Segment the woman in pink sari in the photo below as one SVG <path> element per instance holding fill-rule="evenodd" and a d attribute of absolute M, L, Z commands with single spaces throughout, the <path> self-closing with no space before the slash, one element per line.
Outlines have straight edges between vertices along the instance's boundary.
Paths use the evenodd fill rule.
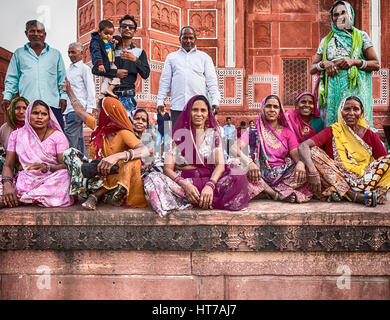
<path fill-rule="evenodd" d="M 319 112 L 317 104 L 317 100 L 314 95 L 310 92 L 305 91 L 298 95 L 296 99 L 295 106 L 295 110 L 289 113 L 288 117 L 292 128 L 294 131 L 299 144 L 309 139 L 324 129 L 324 125 Z"/>
<path fill-rule="evenodd" d="M 225 164 L 223 153 L 223 144 L 219 127 L 206 97 L 199 95 L 190 99 L 173 127 L 172 133 L 173 141 L 168 142 L 168 148 L 165 156 L 164 173 L 152 172 L 144 178 L 144 187 L 146 196 L 153 209 L 162 217 L 174 210 L 181 210 L 194 206 L 206 209 L 220 209 L 234 211 L 246 208 L 249 202 L 248 187 L 248 181 L 244 172 L 238 168 L 234 169 Z"/>
<path fill-rule="evenodd" d="M 69 196 L 70 177 L 63 162 L 62 157 L 64 151 L 69 148 L 68 141 L 49 106 L 44 102 L 40 100 L 36 100 L 27 107 L 25 125 L 18 130 L 12 132 L 8 141 L 6 161 L 2 173 L 2 184 L 3 188 L 1 206 L 15 207 L 22 203 L 36 204 L 46 207 L 63 207 L 73 205 L 73 197 Z M 19 173 L 17 178 L 14 182 L 13 173 L 14 165 L 17 157 L 23 169 Z"/>
<path fill-rule="evenodd" d="M 304 163 L 299 159 L 298 150 L 298 143 L 293 130 L 292 130 L 279 98 L 275 95 L 270 95 L 263 100 L 259 116 L 257 122 L 257 127 L 258 135 L 256 152 L 254 160 L 240 152 L 242 165 L 248 167 L 249 188 L 249 192 L 251 199 L 263 193 L 275 200 L 280 200 L 293 203 L 300 203 L 309 201 L 313 195 L 306 186 L 306 173 Z M 246 147 L 249 143 L 249 135 L 247 130 L 241 138 L 241 148 Z"/>

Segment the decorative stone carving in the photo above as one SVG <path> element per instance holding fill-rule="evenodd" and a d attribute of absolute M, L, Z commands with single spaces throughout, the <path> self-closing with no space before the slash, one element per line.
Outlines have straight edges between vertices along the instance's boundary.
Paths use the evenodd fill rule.
<path fill-rule="evenodd" d="M 0 226 L 0 250 L 80 250 L 84 249 L 127 250 L 179 250 L 192 251 L 196 250 L 219 251 L 329 251 L 338 252 L 375 251 L 390 252 L 390 227 L 360 226 L 255 226 L 204 226 L 197 226 Z"/>
<path fill-rule="evenodd" d="M 296 0 L 280 0 L 279 4 L 279 8 L 280 12 L 287 13 L 291 12 L 296 13 L 303 13 L 310 12 L 310 5 L 311 5 L 310 1 Z"/>
<path fill-rule="evenodd" d="M 380 97 L 373 97 L 373 104 L 375 105 L 379 105 L 388 106 L 389 104 L 389 88 L 390 90 L 389 81 L 389 69 L 385 68 L 381 69 L 372 73 L 372 77 L 379 77 L 380 79 Z"/>
<path fill-rule="evenodd" d="M 197 33 L 197 38 L 201 39 L 204 38 L 208 38 L 217 39 L 217 27 L 218 23 L 217 18 L 217 9 L 188 9 L 188 20 L 190 25 L 194 27 Z"/>
<path fill-rule="evenodd" d="M 107 19 L 113 22 L 116 27 L 119 27 L 119 21 L 124 15 L 129 14 L 134 16 L 138 26 L 138 28 L 142 28 L 142 21 L 140 13 L 140 9 L 142 6 L 142 0 L 103 0 L 103 15 L 104 19 Z"/>
<path fill-rule="evenodd" d="M 151 54 L 150 53 L 151 60 L 160 62 L 164 62 L 168 54 L 175 51 L 180 47 L 178 46 L 172 45 L 161 41 L 153 40 L 154 39 L 150 40 Z"/>
<path fill-rule="evenodd" d="M 254 21 L 253 24 L 253 39 L 254 47 L 257 48 L 270 48 L 271 46 L 271 23 L 260 22 L 258 21 Z"/>
<path fill-rule="evenodd" d="M 248 7 L 252 8 L 252 12 L 255 13 L 270 13 L 271 11 L 271 0 L 252 0 L 252 4 Z"/>
<path fill-rule="evenodd" d="M 243 69 L 217 68 L 217 73 L 219 89 L 222 98 L 220 104 L 221 105 L 243 105 Z M 234 88 L 234 97 L 226 97 L 224 93 L 225 93 L 225 79 L 230 77 L 234 77 L 235 81 Z"/>
<path fill-rule="evenodd" d="M 181 10 L 179 7 L 156 0 L 151 0 L 151 7 L 150 24 L 152 29 L 174 35 L 179 36 L 181 26 L 179 17 L 181 16 Z"/>
<path fill-rule="evenodd" d="M 79 36 L 81 36 L 90 32 L 95 29 L 95 8 L 94 1 L 90 1 L 90 2 L 79 8 L 78 16 L 79 18 Z"/>
<path fill-rule="evenodd" d="M 214 47 L 198 47 L 197 45 L 197 47 L 200 51 L 204 51 L 206 53 L 212 58 L 214 66 L 218 66 L 217 65 L 218 48 Z"/>
<path fill-rule="evenodd" d="M 257 75 L 253 76 L 248 76 L 248 109 L 260 109 L 262 97 L 271 94 L 279 95 L 279 77 L 271 75 Z M 269 89 L 267 93 L 262 93 L 258 99 L 256 99 L 255 88 L 255 84 L 269 84 Z"/>

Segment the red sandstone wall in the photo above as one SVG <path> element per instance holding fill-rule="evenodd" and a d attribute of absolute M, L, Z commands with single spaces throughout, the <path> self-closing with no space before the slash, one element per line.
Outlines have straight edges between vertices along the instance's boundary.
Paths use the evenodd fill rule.
<path fill-rule="evenodd" d="M 12 52 L 9 51 L 1 47 L 0 48 L 0 102 L 1 102 L 3 98 L 3 94 L 2 93 L 4 90 L 4 83 L 8 65 L 12 56 Z M 0 109 L 0 125 L 4 123 L 6 119 L 3 111 L 1 107 Z"/>

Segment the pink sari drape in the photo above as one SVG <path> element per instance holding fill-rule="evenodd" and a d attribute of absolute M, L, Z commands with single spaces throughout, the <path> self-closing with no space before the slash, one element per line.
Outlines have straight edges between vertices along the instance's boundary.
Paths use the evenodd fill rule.
<path fill-rule="evenodd" d="M 43 163 L 51 165 L 58 165 L 57 154 L 62 153 L 69 148 L 69 143 L 55 117 L 54 113 L 49 109 L 50 118 L 49 127 L 57 130 L 43 141 L 41 141 L 30 123 L 30 117 L 33 103 L 30 103 L 26 111 L 26 116 L 25 125 L 21 128 L 11 133 L 7 151 L 17 152 L 16 153 L 23 170 L 19 172 L 16 183 L 16 189 L 20 197 L 20 201 L 26 203 L 33 203 L 48 207 L 69 206 L 73 204 L 73 197 L 69 196 L 70 177 L 67 170 L 63 169 L 52 172 L 49 171 L 44 173 L 36 170 L 26 170 L 27 165 L 34 163 Z"/>

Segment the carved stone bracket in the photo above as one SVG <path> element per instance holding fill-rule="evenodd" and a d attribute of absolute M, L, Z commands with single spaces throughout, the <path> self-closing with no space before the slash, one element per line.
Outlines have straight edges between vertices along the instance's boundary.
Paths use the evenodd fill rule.
<path fill-rule="evenodd" d="M 110 250 L 138 250 L 233 251 L 306 251 L 348 252 L 365 251 L 390 251 L 390 227 L 365 226 L 361 227 L 335 226 L 1 226 L 0 231 L 0 250 L 80 250 L 87 249 Z"/>

